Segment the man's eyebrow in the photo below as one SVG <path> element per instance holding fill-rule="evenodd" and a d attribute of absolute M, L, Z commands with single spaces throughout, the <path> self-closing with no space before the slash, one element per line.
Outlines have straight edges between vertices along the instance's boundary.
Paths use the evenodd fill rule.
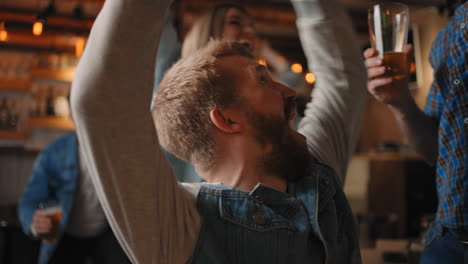
<path fill-rule="evenodd" d="M 255 66 L 255 70 L 257 74 L 261 74 L 268 73 L 268 69 L 263 65 L 262 64 L 258 64 Z"/>
<path fill-rule="evenodd" d="M 267 74 L 269 73 L 267 68 L 263 65 L 256 63 L 258 64 L 249 64 L 251 65 L 247 66 L 248 70 L 247 70 L 251 75 L 253 78 L 257 78 L 257 77 L 262 75 Z"/>

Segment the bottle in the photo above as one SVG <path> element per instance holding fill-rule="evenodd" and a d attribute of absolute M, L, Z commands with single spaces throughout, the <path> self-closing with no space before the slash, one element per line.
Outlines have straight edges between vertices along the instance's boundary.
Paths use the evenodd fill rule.
<path fill-rule="evenodd" d="M 37 116 L 42 117 L 46 115 L 46 102 L 47 94 L 46 96 L 47 91 L 47 87 L 46 87 L 42 85 L 38 88 L 37 107 Z"/>
<path fill-rule="evenodd" d="M 48 89 L 48 95 L 46 99 L 46 115 L 49 116 L 53 116 L 55 115 L 54 108 L 54 101 L 53 90 L 53 86 L 50 86 Z"/>
<path fill-rule="evenodd" d="M 7 98 L 5 97 L 3 97 L 1 102 L 0 105 L 0 129 L 6 129 L 8 126 L 8 121 L 9 111 L 7 103 Z"/>
<path fill-rule="evenodd" d="M 37 84 L 35 83 L 33 83 L 31 87 L 31 94 L 29 106 L 29 115 L 32 117 L 38 116 L 39 114 L 39 88 Z"/>
<path fill-rule="evenodd" d="M 9 110 L 10 109 L 8 117 L 8 129 L 12 129 L 15 130 L 18 128 L 19 114 L 16 100 L 12 99 L 11 98 L 10 106 Z"/>

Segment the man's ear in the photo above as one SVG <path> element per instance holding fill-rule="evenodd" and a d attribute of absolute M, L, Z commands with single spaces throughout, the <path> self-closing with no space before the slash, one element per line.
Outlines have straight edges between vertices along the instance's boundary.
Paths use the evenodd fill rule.
<path fill-rule="evenodd" d="M 241 131 L 242 127 L 239 121 L 239 115 L 234 112 L 234 110 L 223 109 L 215 108 L 210 111 L 210 118 L 213 123 L 217 128 L 226 133 L 237 133 Z"/>

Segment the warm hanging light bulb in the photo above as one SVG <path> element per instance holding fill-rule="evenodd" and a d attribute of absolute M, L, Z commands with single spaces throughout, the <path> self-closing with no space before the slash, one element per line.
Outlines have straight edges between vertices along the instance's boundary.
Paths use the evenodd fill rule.
<path fill-rule="evenodd" d="M 259 59 L 258 62 L 258 64 L 262 65 L 266 67 L 267 67 L 267 63 L 266 60 L 262 59 Z"/>
<path fill-rule="evenodd" d="M 8 39 L 8 32 L 5 30 L 1 30 L 0 33 L 0 41 L 6 42 Z"/>
<path fill-rule="evenodd" d="M 5 28 L 5 23 L 4 21 L 0 21 L 0 41 L 3 41 L 4 42 L 8 40 L 8 33 Z"/>
<path fill-rule="evenodd" d="M 312 84 L 314 83 L 316 78 L 314 74 L 309 72 L 309 73 L 306 74 L 305 77 L 307 83 Z"/>
<path fill-rule="evenodd" d="M 38 14 L 35 23 L 33 24 L 32 31 L 33 35 L 38 36 L 42 35 L 43 30 L 48 18 L 56 12 L 54 0 L 51 0 L 51 1 L 47 7 L 42 11 Z"/>
<path fill-rule="evenodd" d="M 302 65 L 298 63 L 295 63 L 291 65 L 291 71 L 295 73 L 301 73 L 303 69 Z"/>
<path fill-rule="evenodd" d="M 80 58 L 84 50 L 86 39 L 82 37 L 79 37 L 76 42 L 75 45 L 75 56 Z"/>
<path fill-rule="evenodd" d="M 42 34 L 43 30 L 43 23 L 44 25 L 43 21 L 37 20 L 33 25 L 32 31 L 33 35 L 38 36 L 40 36 Z"/>

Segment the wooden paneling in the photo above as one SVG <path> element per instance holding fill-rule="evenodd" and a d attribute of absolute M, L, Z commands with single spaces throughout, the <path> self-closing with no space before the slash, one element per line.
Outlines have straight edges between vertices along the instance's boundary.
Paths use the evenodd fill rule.
<path fill-rule="evenodd" d="M 365 112 L 361 132 L 361 136 L 358 147 L 359 152 L 367 152 L 372 151 L 377 143 L 384 142 L 406 143 L 406 142 L 395 118 L 387 106 L 371 98 L 369 98 Z"/>
<path fill-rule="evenodd" d="M 386 218 L 384 223 L 380 226 L 386 227 L 378 231 L 380 235 L 385 236 L 404 237 L 406 234 L 406 222 L 405 180 L 404 162 L 398 161 L 371 161 L 370 166 L 369 193 L 368 199 L 369 205 L 369 213 L 374 216 Z M 378 223 L 373 223 L 377 226 L 378 226 Z"/>

